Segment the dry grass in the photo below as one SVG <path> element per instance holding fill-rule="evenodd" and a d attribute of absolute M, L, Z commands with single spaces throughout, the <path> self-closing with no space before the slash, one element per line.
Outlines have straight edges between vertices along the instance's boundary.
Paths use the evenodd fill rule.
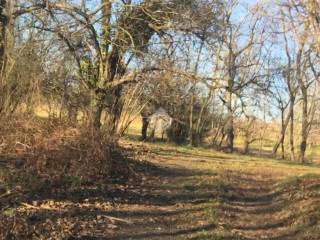
<path fill-rule="evenodd" d="M 253 142 L 250 146 L 251 152 L 256 154 L 267 155 L 271 155 L 273 147 L 277 139 L 276 127 L 272 126 L 271 127 L 269 123 L 268 128 L 273 129 L 272 131 L 270 130 L 273 134 L 269 135 L 267 131 L 265 135 L 264 134 L 264 139 Z M 311 162 L 320 164 L 320 145 L 314 144 L 312 146 L 308 145 L 306 153 L 307 159 Z M 139 139 L 141 132 L 142 123 L 140 118 L 136 118 L 130 125 L 127 131 L 127 135 L 135 139 Z M 243 148 L 244 144 L 244 140 L 242 136 L 236 136 L 234 144 L 235 144 L 235 148 L 241 152 Z M 286 154 L 289 159 L 289 144 L 285 143 Z M 298 140 L 297 136 L 295 149 L 297 150 L 299 149 Z M 156 133 L 156 138 L 161 138 L 160 133 Z M 280 158 L 280 153 L 281 149 L 279 147 L 278 154 Z M 206 145 L 206 143 L 203 144 Z"/>
<path fill-rule="evenodd" d="M 251 239 L 317 239 L 319 232 L 315 225 L 320 221 L 318 213 L 319 205 L 319 184 L 320 168 L 316 165 L 303 165 L 274 159 L 223 153 L 207 148 L 195 148 L 187 146 L 162 143 L 145 143 L 122 139 L 120 145 L 135 158 L 128 167 L 128 172 L 120 171 L 126 179 L 112 183 L 102 180 L 96 181 L 96 176 L 101 176 L 104 165 L 103 159 L 114 158 L 115 165 L 121 167 L 125 162 L 102 152 L 106 143 L 90 131 L 80 131 L 60 122 L 52 122 L 48 119 L 21 121 L 17 118 L 10 128 L 3 128 L 2 134 L 7 134 L 6 145 L 2 152 L 16 157 L 11 159 L 0 177 L 0 200 L 2 211 L 0 215 L 0 233 L 11 234 L 18 239 L 31 239 L 36 236 L 43 239 L 157 239 L 214 239 L 218 240 Z M 25 156 L 21 167 L 17 161 L 17 156 Z M 92 179 L 86 185 L 83 178 Z M 17 146 L 11 145 L 15 141 L 21 141 Z M 65 183 L 61 184 L 63 175 Z"/>
<path fill-rule="evenodd" d="M 80 184 L 91 180 L 108 176 L 111 165 L 111 153 L 109 140 L 86 128 L 81 126 L 73 127 L 67 123 L 58 119 L 43 119 L 36 116 L 24 115 L 19 115 L 11 118 L 9 123 L 1 127 L 0 132 L 2 137 L 0 144 L 0 151 L 2 158 L 2 166 L 0 173 L 0 185 L 5 186 L 7 193 L 17 186 L 24 191 L 36 191 L 40 189 L 46 188 L 50 191 L 50 186 L 60 184 Z"/>
<path fill-rule="evenodd" d="M 203 210 L 202 218 L 209 222 L 213 221 L 220 226 L 181 238 L 182 239 L 281 239 L 318 239 L 320 231 L 316 226 L 320 221 L 320 216 L 317 209 L 320 207 L 319 196 L 320 183 L 319 179 L 320 173 L 320 167 L 316 165 L 301 165 L 294 163 L 267 158 L 253 157 L 236 154 L 231 155 L 204 148 L 196 148 L 163 144 L 151 144 L 145 143 L 140 146 L 145 147 L 154 155 L 148 158 L 152 163 L 162 166 L 184 169 L 185 172 L 194 171 L 194 176 L 170 182 L 170 186 L 166 185 L 165 189 L 183 189 L 201 195 L 201 189 L 206 189 L 215 195 L 211 200 L 220 202 L 218 204 L 214 203 L 208 205 L 209 201 L 202 204 Z M 193 215 L 188 216 L 190 223 L 195 220 Z M 127 142 L 123 144 L 133 144 Z"/>

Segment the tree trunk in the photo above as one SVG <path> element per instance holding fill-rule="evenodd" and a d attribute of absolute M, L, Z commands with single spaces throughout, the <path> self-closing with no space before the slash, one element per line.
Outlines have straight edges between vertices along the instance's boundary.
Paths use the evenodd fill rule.
<path fill-rule="evenodd" d="M 5 66 L 6 64 L 6 40 L 7 22 L 7 12 L 6 14 L 7 8 L 7 4 L 6 0 L 0 0 L 0 25 L 1 23 L 0 30 L 0 69 L 1 75 L 3 75 Z"/>
<path fill-rule="evenodd" d="M 286 122 L 285 124 L 284 119 L 284 108 L 282 111 L 282 130 L 281 135 L 282 133 L 281 140 L 281 159 L 285 160 L 284 159 L 285 157 L 284 148 L 284 142 L 286 129 L 289 121 L 289 117 L 287 117 Z"/>
<path fill-rule="evenodd" d="M 93 91 L 92 90 L 91 98 L 90 115 L 91 115 L 89 120 L 90 122 L 91 127 L 93 127 L 93 129 L 99 131 L 101 126 L 101 119 L 103 108 L 104 99 L 103 95 L 97 94 Z"/>
<path fill-rule="evenodd" d="M 305 163 L 306 159 L 305 158 L 305 153 L 307 144 L 308 130 L 308 106 L 307 91 L 306 89 L 302 89 L 302 96 L 303 94 L 302 101 L 302 116 L 301 135 L 300 150 L 300 154 L 299 158 L 301 163 Z"/>
<path fill-rule="evenodd" d="M 147 117 L 142 117 L 142 123 L 141 136 L 141 140 L 144 141 L 147 139 L 147 131 L 149 124 L 149 118 Z"/>
<path fill-rule="evenodd" d="M 285 159 L 285 154 L 284 141 L 284 137 L 283 140 L 281 142 L 281 159 L 285 160 L 283 159 Z"/>
<path fill-rule="evenodd" d="M 249 152 L 249 144 L 250 144 L 248 140 L 245 140 L 244 143 L 244 154 L 248 154 Z"/>
<path fill-rule="evenodd" d="M 124 105 L 123 100 L 121 97 L 122 95 L 122 86 L 118 86 L 115 90 L 113 95 L 114 97 L 114 102 L 111 113 L 112 115 L 112 121 L 109 125 L 111 129 L 111 134 L 115 135 L 119 135 L 117 131 Z"/>
<path fill-rule="evenodd" d="M 223 128 L 221 135 L 220 141 L 218 145 L 218 148 L 221 149 L 222 145 L 223 142 L 225 137 L 225 132 Z"/>
<path fill-rule="evenodd" d="M 234 149 L 234 123 L 233 118 L 232 101 L 232 93 L 230 92 L 228 93 L 229 95 L 227 100 L 228 116 L 226 127 L 227 143 L 227 149 L 232 153 Z"/>
<path fill-rule="evenodd" d="M 14 40 L 14 19 L 12 15 L 14 6 L 15 4 L 15 0 L 0 0 L 0 72 L 2 76 L 4 75 L 6 71 L 5 71 L 7 63 L 7 56 L 9 52 L 10 49 L 13 48 Z"/>
<path fill-rule="evenodd" d="M 193 132 L 194 134 L 193 127 L 193 120 L 194 104 L 194 91 L 195 83 L 193 83 L 191 97 L 190 106 L 188 107 L 190 107 L 189 124 L 189 131 L 188 135 L 189 139 L 189 143 L 191 146 L 195 143 L 193 141 L 194 139 Z"/>
<path fill-rule="evenodd" d="M 190 107 L 189 126 L 189 143 L 191 146 L 194 145 L 194 126 L 193 122 L 194 106 L 196 82 L 196 79 L 193 79 L 192 86 L 192 94 L 190 103 Z M 197 75 L 198 71 L 199 64 L 200 62 L 200 58 L 204 44 L 205 43 L 204 40 L 202 40 L 200 45 L 196 60 L 194 71 L 194 75 Z"/>
<path fill-rule="evenodd" d="M 290 146 L 290 157 L 291 161 L 295 161 L 294 144 L 294 107 L 295 97 L 293 96 L 291 96 L 290 103 L 289 111 L 290 113 L 290 138 L 289 142 Z"/>
<path fill-rule="evenodd" d="M 297 67 L 296 74 L 298 82 L 302 97 L 302 114 L 301 131 L 301 135 L 300 150 L 299 159 L 301 163 L 305 163 L 305 154 L 307 141 L 308 131 L 308 99 L 307 92 L 308 88 L 303 79 L 304 77 L 303 75 L 305 70 L 305 66 L 302 62 L 302 58 L 304 51 L 305 39 L 303 39 L 303 40 L 300 44 L 297 54 Z"/>
<path fill-rule="evenodd" d="M 291 112 L 289 111 L 287 115 L 285 121 L 284 118 L 284 109 L 282 109 L 281 116 L 281 133 L 279 138 L 272 151 L 273 155 L 276 155 L 278 149 L 281 144 L 282 154 L 282 159 L 284 159 L 284 142 L 286 130 L 290 120 L 290 116 Z"/>

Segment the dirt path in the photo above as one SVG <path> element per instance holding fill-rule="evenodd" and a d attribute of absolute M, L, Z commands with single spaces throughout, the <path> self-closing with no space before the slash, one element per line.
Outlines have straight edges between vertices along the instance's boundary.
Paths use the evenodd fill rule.
<path fill-rule="evenodd" d="M 292 214 L 286 210 L 286 198 L 282 198 L 283 193 L 275 190 L 275 184 L 285 177 L 291 171 L 295 171 L 295 166 L 283 165 L 279 167 L 277 162 L 233 155 L 229 155 L 212 151 L 167 147 L 163 147 L 156 145 L 138 145 L 130 143 L 130 147 L 134 147 L 138 153 L 137 161 L 147 160 L 151 164 L 146 171 L 135 173 L 141 177 L 139 181 L 131 181 L 102 187 L 72 191 L 59 191 L 47 196 L 40 196 L 23 203 L 14 210 L 15 214 L 25 220 L 29 230 L 23 230 L 26 234 L 21 239 L 81 239 L 85 240 L 130 239 L 171 240 L 178 239 L 203 240 L 207 239 L 224 240 L 232 240 L 241 239 L 245 240 L 264 239 L 284 240 L 295 239 L 297 232 L 292 226 Z M 27 236 L 37 236 L 36 238 Z"/>
<path fill-rule="evenodd" d="M 226 174 L 229 181 L 233 187 L 228 188 L 224 203 L 221 206 L 222 211 L 226 222 L 233 233 L 241 239 L 264 239 L 285 240 L 293 239 L 297 232 L 291 226 L 293 220 L 291 214 L 285 211 L 286 201 L 280 197 L 280 193 L 275 191 L 274 185 L 279 181 L 278 176 L 267 173 L 262 174 L 254 173 L 241 173 L 233 171 L 233 172 Z"/>
<path fill-rule="evenodd" d="M 181 209 L 184 215 L 173 215 L 165 220 L 167 226 L 172 232 L 164 236 L 159 235 L 157 239 L 181 239 L 192 239 L 257 240 L 261 239 L 280 240 L 300 239 L 299 234 L 302 226 L 295 226 L 295 221 L 299 218 L 298 214 L 304 213 L 287 208 L 290 203 L 295 207 L 294 200 L 289 198 L 292 193 L 277 189 L 277 184 L 289 177 L 295 176 L 308 171 L 319 171 L 312 168 L 306 168 L 266 159 L 255 159 L 242 156 L 235 156 L 211 152 L 177 151 L 159 150 L 153 160 L 156 164 L 171 169 L 179 169 L 180 173 L 187 173 L 178 177 L 176 172 L 166 180 L 166 186 L 177 186 L 173 192 L 172 199 L 178 200 L 181 195 L 187 196 L 182 206 L 176 205 L 170 206 L 174 209 Z M 186 219 L 188 224 L 182 224 L 181 219 Z M 176 230 L 177 228 L 185 229 L 183 231 Z M 318 239 L 308 237 L 305 239 Z"/>
<path fill-rule="evenodd" d="M 291 228 L 291 215 L 284 209 L 286 201 L 280 198 L 280 193 L 274 190 L 275 184 L 286 176 L 280 171 L 271 171 L 270 167 L 262 170 L 259 167 L 245 170 L 231 170 L 224 161 L 233 161 L 231 156 L 215 156 L 203 154 L 176 152 L 160 150 L 155 152 L 155 158 L 151 161 L 164 168 L 160 171 L 158 170 L 153 174 L 159 177 L 157 182 L 152 182 L 153 190 L 150 195 L 157 191 L 162 206 L 153 203 L 147 206 L 143 204 L 135 207 L 142 209 L 151 215 L 132 214 L 130 220 L 136 223 L 141 223 L 142 229 L 139 224 L 128 228 L 130 233 L 126 235 L 121 234 L 117 235 L 117 239 L 224 239 L 242 239 L 246 240 L 261 239 L 276 239 L 280 240 L 293 239 L 297 231 Z"/>

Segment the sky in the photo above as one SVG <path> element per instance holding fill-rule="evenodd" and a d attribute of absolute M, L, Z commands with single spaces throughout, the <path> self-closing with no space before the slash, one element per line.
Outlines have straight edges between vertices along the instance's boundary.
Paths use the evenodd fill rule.
<path fill-rule="evenodd" d="M 234 10 L 231 20 L 236 23 L 237 22 L 241 21 L 246 15 L 248 11 L 248 9 L 257 3 L 265 3 L 268 1 L 260 0 L 239 0 L 239 4 L 237 6 Z M 212 75 L 212 69 L 213 63 L 211 58 L 210 60 L 210 54 L 211 54 L 208 49 L 204 50 L 201 59 L 201 63 L 199 69 L 199 74 L 204 75 L 208 75 L 210 78 Z M 96 9 L 100 2 L 100 0 L 86 0 L 87 8 L 89 8 Z M 195 55 L 198 51 L 199 43 L 194 44 L 194 53 Z M 281 55 L 280 52 L 282 50 L 273 49 L 275 55 Z M 73 0 L 80 5 L 81 1 L 82 0 Z M 245 31 L 246 25 L 243 25 L 243 31 Z M 139 2 L 139 0 L 137 0 L 133 2 Z M 241 38 L 239 38 L 240 40 L 238 41 L 242 42 Z M 275 108 L 273 112 L 276 112 Z M 245 37 L 242 38 L 245 39 Z"/>

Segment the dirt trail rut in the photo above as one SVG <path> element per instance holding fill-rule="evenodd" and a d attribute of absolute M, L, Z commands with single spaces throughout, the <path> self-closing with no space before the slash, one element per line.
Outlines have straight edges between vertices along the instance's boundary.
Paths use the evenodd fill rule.
<path fill-rule="evenodd" d="M 293 239 L 297 232 L 291 228 L 292 219 L 288 212 L 284 211 L 287 202 L 280 197 L 280 193 L 275 191 L 274 185 L 279 181 L 278 177 L 269 174 L 245 173 L 241 173 L 233 171 L 226 174 L 231 186 L 227 188 L 225 203 L 221 207 L 225 221 L 225 222 L 236 237 L 240 239 L 255 240 L 263 239 L 274 240 L 286 240 Z"/>

